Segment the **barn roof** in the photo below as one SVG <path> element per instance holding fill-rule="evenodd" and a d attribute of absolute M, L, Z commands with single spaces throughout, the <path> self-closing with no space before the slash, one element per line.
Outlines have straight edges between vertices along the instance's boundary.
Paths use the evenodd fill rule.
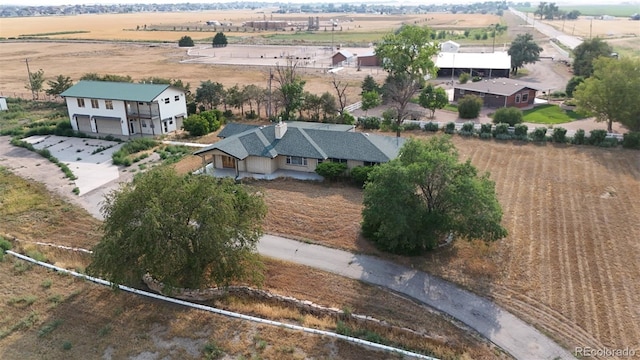
<path fill-rule="evenodd" d="M 436 66 L 440 69 L 446 68 L 465 69 L 511 69 L 511 56 L 506 52 L 480 53 L 454 53 L 440 52 L 436 58 Z"/>

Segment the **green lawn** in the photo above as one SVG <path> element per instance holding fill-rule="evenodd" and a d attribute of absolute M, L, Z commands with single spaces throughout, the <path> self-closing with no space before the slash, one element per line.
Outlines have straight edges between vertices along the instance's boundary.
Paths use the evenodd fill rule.
<path fill-rule="evenodd" d="M 583 119 L 584 117 L 573 111 L 562 110 L 559 106 L 546 104 L 548 105 L 541 105 L 531 109 L 523 111 L 523 121 L 528 123 L 549 124 L 560 124 L 570 122 L 576 120 Z"/>

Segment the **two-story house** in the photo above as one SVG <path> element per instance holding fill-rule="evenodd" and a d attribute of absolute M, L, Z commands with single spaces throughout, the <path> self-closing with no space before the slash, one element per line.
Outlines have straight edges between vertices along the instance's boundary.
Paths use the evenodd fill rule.
<path fill-rule="evenodd" d="M 165 84 L 144 84 L 120 82 L 80 81 L 60 95 L 65 98 L 72 129 L 89 134 L 107 134 L 131 136 L 136 134 L 159 135 L 173 132 L 182 128 L 182 122 L 187 115 L 185 90 Z"/>

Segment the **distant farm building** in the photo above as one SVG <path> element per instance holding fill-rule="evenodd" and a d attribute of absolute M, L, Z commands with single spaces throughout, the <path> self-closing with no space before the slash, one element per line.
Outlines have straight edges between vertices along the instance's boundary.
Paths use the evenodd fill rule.
<path fill-rule="evenodd" d="M 349 63 L 354 57 L 354 56 L 351 52 L 344 50 L 339 50 L 337 53 L 332 56 L 332 65 L 334 66 L 341 65 L 345 63 Z"/>
<path fill-rule="evenodd" d="M 357 62 L 359 67 L 362 66 L 380 66 L 381 64 L 380 59 L 376 56 L 375 52 L 369 52 L 362 55 L 357 56 Z"/>
<path fill-rule="evenodd" d="M 0 97 L 0 111 L 7 111 L 8 109 L 8 107 L 7 102 L 5 97 Z"/>
<path fill-rule="evenodd" d="M 291 23 L 286 21 L 272 20 L 260 20 L 256 21 L 248 21 L 243 23 L 243 27 L 249 27 L 257 29 L 270 30 L 280 30 L 292 25 Z"/>
<path fill-rule="evenodd" d="M 484 106 L 492 108 L 509 107 L 526 107 L 533 106 L 536 93 L 539 89 L 528 83 L 516 80 L 505 78 L 499 78 L 492 80 L 485 80 L 481 81 L 455 85 L 454 90 L 454 101 L 458 101 L 463 97 L 470 94 L 478 96 L 483 100 Z"/>
<path fill-rule="evenodd" d="M 435 59 L 439 77 L 458 77 L 463 73 L 469 73 L 473 78 L 474 76 L 495 78 L 499 77 L 508 78 L 511 66 L 511 56 L 506 52 L 480 53 L 452 53 L 440 52 Z"/>
<path fill-rule="evenodd" d="M 459 50 L 461 45 L 453 41 L 449 40 L 441 44 L 441 52 L 448 53 L 458 53 Z"/>

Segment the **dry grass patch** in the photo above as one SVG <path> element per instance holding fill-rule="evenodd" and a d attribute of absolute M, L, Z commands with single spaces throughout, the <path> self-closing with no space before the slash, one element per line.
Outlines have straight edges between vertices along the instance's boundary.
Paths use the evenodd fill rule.
<path fill-rule="evenodd" d="M 597 346 L 612 344 L 619 347 L 640 346 L 639 308 L 635 304 L 633 294 L 640 292 L 640 283 L 630 280 L 640 276 L 640 267 L 636 260 L 640 255 L 637 240 L 640 236 L 640 228 L 629 225 L 640 223 L 640 164 L 637 151 L 561 145 L 520 145 L 453 137 L 463 160 L 469 158 L 481 172 L 490 171 L 504 212 L 503 223 L 510 233 L 507 238 L 492 244 L 460 241 L 449 247 L 437 250 L 420 257 L 388 257 L 396 261 L 421 268 L 495 300 L 509 310 L 532 323 L 570 348 L 586 344 Z M 351 250 L 379 253 L 358 236 L 361 207 L 361 191 L 347 186 L 334 186 L 283 180 L 262 184 L 270 210 L 267 220 L 267 231 L 292 234 L 297 237 Z M 615 196 L 601 196 L 614 190 Z M 415 136 L 427 136 L 416 132 Z"/>

